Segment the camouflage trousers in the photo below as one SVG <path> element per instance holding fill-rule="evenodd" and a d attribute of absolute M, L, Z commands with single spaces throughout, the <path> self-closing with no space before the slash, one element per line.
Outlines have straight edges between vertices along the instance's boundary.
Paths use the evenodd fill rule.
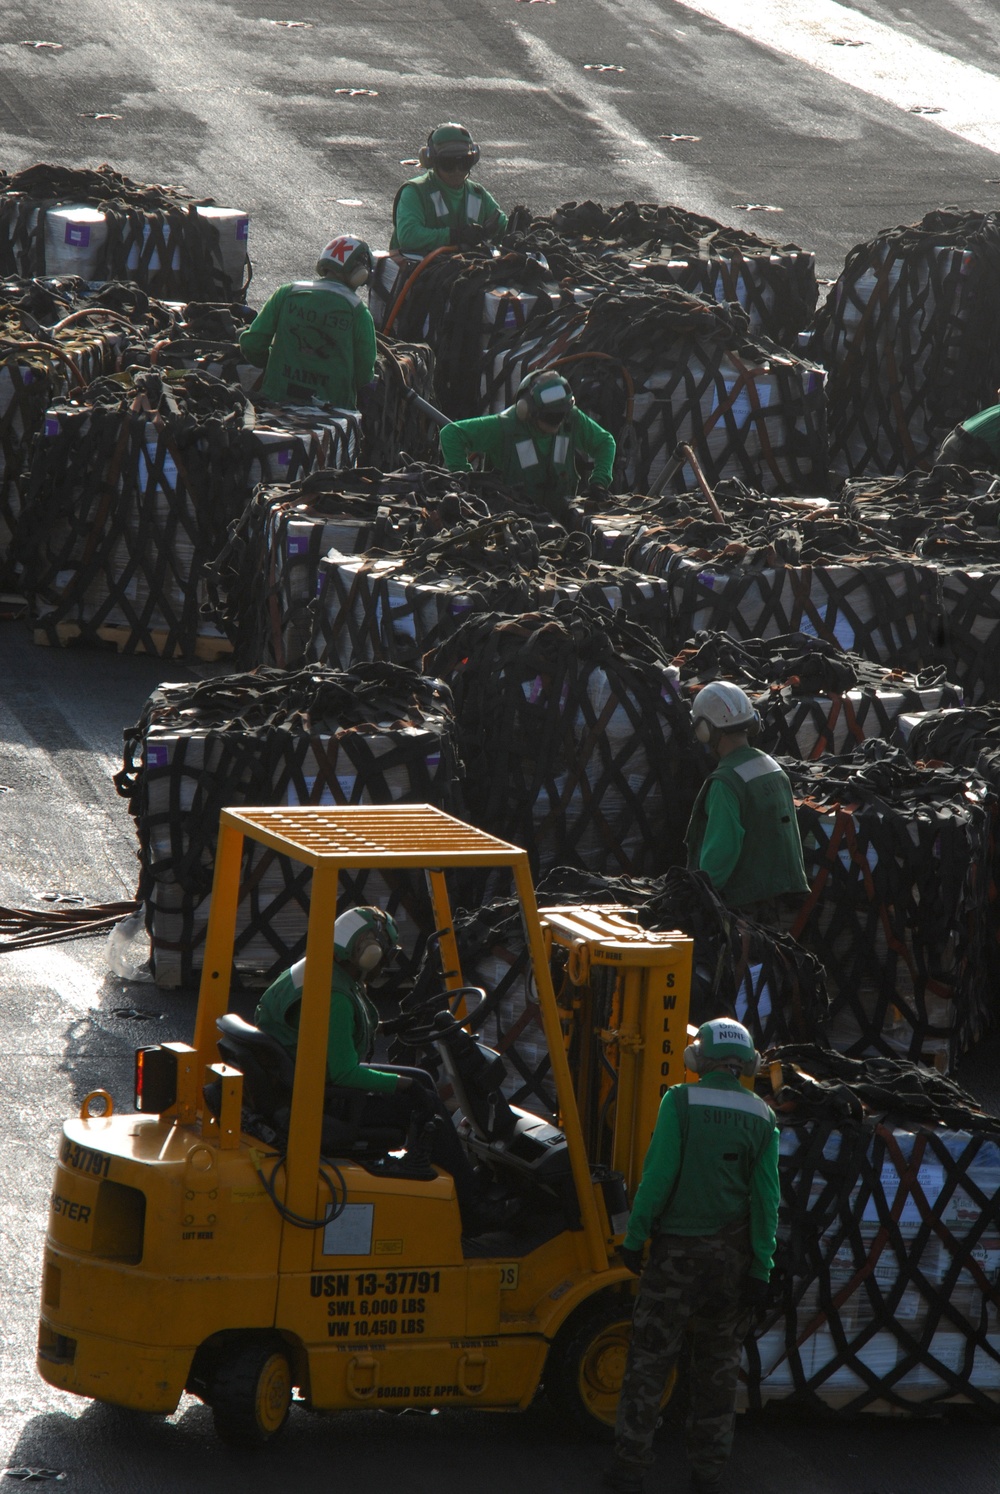
<path fill-rule="evenodd" d="M 735 1402 L 742 1343 L 750 1327 L 750 1313 L 742 1304 L 751 1257 L 747 1227 L 709 1237 L 656 1236 L 641 1279 L 633 1317 L 633 1331 L 616 1420 L 616 1455 L 621 1466 L 640 1472 L 653 1464 L 652 1446 L 667 1380 L 676 1366 L 686 1334 L 691 1340 L 686 1448 L 692 1469 L 707 1481 L 719 1477 L 731 1453 L 735 1420 Z"/>

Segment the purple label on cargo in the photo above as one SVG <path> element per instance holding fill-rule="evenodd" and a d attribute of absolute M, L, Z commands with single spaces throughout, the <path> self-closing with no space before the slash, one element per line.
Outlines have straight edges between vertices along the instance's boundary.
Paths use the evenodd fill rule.
<path fill-rule="evenodd" d="M 439 754 L 430 754 L 425 759 L 425 764 L 432 772 L 437 770 L 440 766 L 441 759 Z"/>
<path fill-rule="evenodd" d="M 147 744 L 146 753 L 146 768 L 163 767 L 168 765 L 169 757 L 168 749 L 162 745 Z"/>
<path fill-rule="evenodd" d="M 54 437 L 58 435 L 60 430 L 60 424 L 58 418 L 53 416 L 46 416 L 44 423 L 44 435 L 47 437 Z"/>
<path fill-rule="evenodd" d="M 289 535 L 287 541 L 287 554 L 290 556 L 308 554 L 308 538 L 305 536 L 295 536 Z"/>
<path fill-rule="evenodd" d="M 80 247 L 88 247 L 90 243 L 91 229 L 89 224 L 68 222 L 65 229 L 65 242 L 70 245 Z"/>
<path fill-rule="evenodd" d="M 22 384 L 25 385 L 34 382 L 34 375 L 30 367 L 24 367 L 21 371 Z"/>
<path fill-rule="evenodd" d="M 698 580 L 700 584 L 710 590 L 714 589 L 716 578 L 712 573 L 707 572 L 699 573 Z"/>
<path fill-rule="evenodd" d="M 248 240 L 249 226 L 248 218 L 244 217 L 237 220 L 236 229 L 236 237 L 237 241 L 244 242 Z"/>
<path fill-rule="evenodd" d="M 276 458 L 278 465 L 286 467 L 290 464 L 291 458 L 291 448 L 287 447 L 282 447 L 277 449 Z"/>
<path fill-rule="evenodd" d="M 449 605 L 449 612 L 453 615 L 457 615 L 472 610 L 472 602 L 464 598 L 455 598 Z"/>

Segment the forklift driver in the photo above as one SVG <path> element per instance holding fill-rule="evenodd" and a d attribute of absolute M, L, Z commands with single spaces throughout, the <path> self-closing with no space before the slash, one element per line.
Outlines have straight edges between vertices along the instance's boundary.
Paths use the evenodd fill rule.
<path fill-rule="evenodd" d="M 363 1126 L 389 1126 L 407 1130 L 414 1119 L 419 1127 L 434 1120 L 430 1159 L 453 1176 L 465 1234 L 481 1229 L 479 1184 L 447 1110 L 438 1097 L 431 1077 L 425 1070 L 393 1066 L 371 1067 L 379 1021 L 377 1010 L 366 992 L 365 979 L 398 950 L 398 933 L 393 918 L 376 907 L 358 907 L 341 914 L 334 923 L 334 959 L 330 1007 L 327 1066 L 329 1083 L 363 1091 L 368 1095 L 359 1120 Z M 295 1057 L 305 964 L 304 958 L 278 977 L 264 993 L 256 1010 L 255 1023 Z"/>

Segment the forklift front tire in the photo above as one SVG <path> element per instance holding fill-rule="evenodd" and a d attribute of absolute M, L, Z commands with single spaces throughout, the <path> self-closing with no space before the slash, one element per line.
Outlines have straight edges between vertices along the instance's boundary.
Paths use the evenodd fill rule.
<path fill-rule="evenodd" d="M 229 1349 L 215 1363 L 208 1395 L 217 1435 L 229 1445 L 242 1448 L 260 1447 L 270 1442 L 282 1431 L 289 1413 L 292 1391 L 291 1367 L 287 1354 L 272 1343 L 254 1342 Z"/>
<path fill-rule="evenodd" d="M 617 1295 L 596 1305 L 583 1308 L 567 1322 L 554 1339 L 547 1358 L 544 1375 L 544 1387 L 548 1401 L 562 1421 L 591 1437 L 606 1441 L 613 1435 L 617 1406 L 631 1334 L 632 1300 Z"/>

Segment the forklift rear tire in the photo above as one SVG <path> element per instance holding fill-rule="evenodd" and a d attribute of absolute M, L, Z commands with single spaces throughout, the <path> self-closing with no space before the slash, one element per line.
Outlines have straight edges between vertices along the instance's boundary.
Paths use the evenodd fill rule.
<path fill-rule="evenodd" d="M 633 1299 L 629 1296 L 607 1299 L 574 1315 L 553 1340 L 545 1366 L 544 1387 L 547 1398 L 561 1420 L 593 1439 L 609 1442 L 613 1437 L 617 1408 L 631 1336 Z M 663 1399 L 664 1406 L 673 1392 L 676 1377 L 675 1371 L 669 1379 Z"/>
<path fill-rule="evenodd" d="M 208 1396 L 217 1435 L 228 1444 L 243 1448 L 264 1446 L 280 1434 L 287 1420 L 291 1403 L 292 1387 L 291 1367 L 287 1353 L 272 1343 L 254 1342 L 230 1349 L 215 1363 Z"/>

